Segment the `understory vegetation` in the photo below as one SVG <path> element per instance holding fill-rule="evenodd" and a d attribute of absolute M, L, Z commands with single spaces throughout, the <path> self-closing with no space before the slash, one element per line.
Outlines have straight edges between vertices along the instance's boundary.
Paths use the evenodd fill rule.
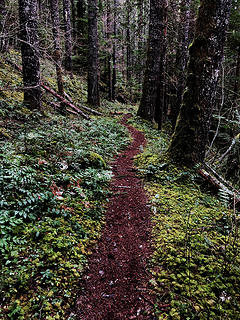
<path fill-rule="evenodd" d="M 150 283 L 158 298 L 155 308 L 159 319 L 171 319 L 176 320 L 197 319 L 201 320 L 214 319 L 240 319 L 239 295 L 240 289 L 240 261 L 239 214 L 235 207 L 234 201 L 230 201 L 222 189 L 216 195 L 198 175 L 195 170 L 181 169 L 176 167 L 168 161 L 165 153 L 169 142 L 167 134 L 160 133 L 144 122 L 136 120 L 132 123 L 145 130 L 148 141 L 148 145 L 144 152 L 136 158 L 136 163 L 139 173 L 146 182 L 146 188 L 151 201 L 153 229 L 152 236 L 154 243 L 154 254 L 150 265 L 152 276 Z"/>
<path fill-rule="evenodd" d="M 0 265 L 0 319 L 44 319 L 48 320 L 65 319 L 75 319 L 69 312 L 76 301 L 80 286 L 81 277 L 92 249 L 99 238 L 104 224 L 104 214 L 110 192 L 108 187 L 112 174 L 110 162 L 117 153 L 127 145 L 130 140 L 126 129 L 118 123 L 118 114 L 136 111 L 136 107 L 103 100 L 101 110 L 104 114 L 89 121 L 70 115 L 62 117 L 49 103 L 53 99 L 45 93 L 42 111 L 31 111 L 22 104 L 23 95 L 20 91 L 8 90 L 0 92 Z M 197 174 L 196 167 L 192 171 L 178 168 L 171 163 L 165 154 L 169 144 L 169 130 L 159 132 L 146 122 L 134 118 L 129 121 L 145 133 L 148 144 L 144 151 L 136 159 L 137 171 L 144 181 L 151 202 L 153 228 L 154 254 L 150 263 L 152 278 L 149 285 L 157 296 L 155 312 L 158 319 L 186 320 L 233 319 L 240 319 L 240 261 L 239 214 L 234 203 L 223 190 L 216 195 Z M 66 84 L 66 91 L 72 98 L 74 102 L 86 103 L 86 82 L 76 77 L 71 78 L 66 76 L 64 80 Z M 11 87 L 22 87 L 21 77 L 4 61 L 0 59 L 0 78 Z M 49 84 L 56 89 L 56 81 L 52 80 L 53 65 L 49 63 L 44 75 Z M 239 137 L 237 135 L 235 147 L 237 151 Z M 19 63 L 19 57 L 15 55 L 15 62 Z M 210 155 L 214 157 L 214 148 Z"/>
<path fill-rule="evenodd" d="M 99 237 L 104 223 L 104 211 L 108 194 L 108 184 L 112 176 L 110 161 L 129 141 L 127 132 L 116 120 L 109 117 L 93 118 L 89 121 L 78 118 L 64 117 L 58 114 L 45 103 L 42 112 L 31 112 L 21 104 L 22 92 L 1 92 L 0 111 L 1 116 L 0 127 L 0 184 L 1 188 L 0 209 L 0 259 L 1 263 L 0 280 L 0 319 L 68 319 L 70 306 L 75 303 L 81 276 L 92 248 Z M 20 84 L 20 78 L 5 64 L 1 64 L 0 74 L 11 85 Z M 75 99 L 83 99 L 84 93 L 82 82 L 69 79 L 69 94 L 75 93 Z"/>

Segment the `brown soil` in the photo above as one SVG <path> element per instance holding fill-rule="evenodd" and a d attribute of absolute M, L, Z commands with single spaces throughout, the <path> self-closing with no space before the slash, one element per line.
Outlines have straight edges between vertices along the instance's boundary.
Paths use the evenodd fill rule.
<path fill-rule="evenodd" d="M 140 181 L 135 174 L 133 167 L 133 157 L 140 152 L 141 146 L 145 146 L 146 142 L 143 134 L 131 126 L 126 124 L 126 121 L 131 115 L 125 115 L 121 123 L 126 126 L 132 135 L 133 141 L 125 151 L 118 156 L 112 164 L 114 177 L 111 183 L 112 196 L 106 214 L 106 225 L 98 245 L 90 258 L 88 271 L 84 277 L 83 289 L 80 297 L 77 303 L 77 311 L 78 319 L 83 320 L 91 320 L 156 319 L 153 315 L 154 298 L 148 289 L 148 283 L 150 279 L 150 275 L 147 271 L 147 260 L 151 253 L 151 241 L 150 234 L 151 230 L 150 219 L 150 211 L 147 205 L 148 200 Z"/>

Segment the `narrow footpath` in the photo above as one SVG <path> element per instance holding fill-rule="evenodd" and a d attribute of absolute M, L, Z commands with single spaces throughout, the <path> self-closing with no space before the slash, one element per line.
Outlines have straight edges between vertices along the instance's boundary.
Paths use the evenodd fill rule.
<path fill-rule="evenodd" d="M 150 211 L 147 205 L 148 199 L 140 181 L 135 174 L 133 167 L 133 158 L 146 143 L 143 133 L 142 133 L 126 123 L 130 115 L 125 115 L 121 123 L 126 126 L 130 132 L 133 140 L 127 149 L 116 158 L 112 164 L 114 177 L 111 183 L 112 196 L 106 214 L 106 225 L 98 245 L 90 258 L 88 269 L 83 280 L 83 289 L 77 303 L 77 315 L 79 320 L 93 320 L 156 319 L 153 315 L 154 298 L 147 288 L 150 277 L 147 271 L 147 260 L 151 254 L 151 250 L 150 235 L 151 231 L 150 218 Z"/>

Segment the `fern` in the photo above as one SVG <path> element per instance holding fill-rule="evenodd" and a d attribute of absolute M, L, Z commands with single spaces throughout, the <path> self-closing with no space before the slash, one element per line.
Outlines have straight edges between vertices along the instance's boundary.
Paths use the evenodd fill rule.
<path fill-rule="evenodd" d="M 230 203 L 230 196 L 227 190 L 223 189 L 219 189 L 218 194 L 219 199 L 225 207 L 228 207 Z"/>

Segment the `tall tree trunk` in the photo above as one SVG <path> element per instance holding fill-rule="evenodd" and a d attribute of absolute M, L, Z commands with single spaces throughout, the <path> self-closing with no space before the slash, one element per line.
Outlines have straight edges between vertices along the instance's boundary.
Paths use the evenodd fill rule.
<path fill-rule="evenodd" d="M 77 3 L 77 33 L 78 33 L 80 38 L 82 39 L 83 38 L 84 28 L 84 24 L 83 20 L 85 16 L 86 9 L 84 0 L 78 0 Z M 82 42 L 81 40 L 80 42 Z"/>
<path fill-rule="evenodd" d="M 160 83 L 160 76 L 161 60 L 162 56 L 161 53 L 163 49 L 162 45 L 164 37 L 164 23 L 162 19 L 163 8 L 166 6 L 166 0 L 150 0 L 150 20 L 149 31 L 148 48 L 146 68 L 143 85 L 143 89 L 142 96 L 137 115 L 141 117 L 146 120 L 153 121 L 157 102 L 157 96 Z"/>
<path fill-rule="evenodd" d="M 140 82 L 143 74 L 142 72 L 143 68 L 143 24 L 144 26 L 143 19 L 143 2 L 142 0 L 138 0 L 137 2 L 138 12 L 138 21 L 137 31 L 138 41 L 137 46 L 138 46 L 137 50 L 138 58 L 138 69 L 137 73 L 138 79 Z"/>
<path fill-rule="evenodd" d="M 235 77 L 236 77 L 234 85 L 234 104 L 237 106 L 238 105 L 237 100 L 239 99 L 240 85 L 240 44 L 238 47 L 238 53 L 236 66 Z"/>
<path fill-rule="evenodd" d="M 166 62 L 167 40 L 167 36 L 168 6 L 168 0 L 165 0 L 162 6 L 161 11 L 161 20 L 163 25 L 162 44 L 160 55 L 160 60 L 159 81 L 159 86 L 157 92 L 157 97 L 155 111 L 154 118 L 158 125 L 158 129 L 161 130 L 162 128 L 163 123 L 165 120 L 167 111 L 166 102 Z"/>
<path fill-rule="evenodd" d="M 37 10 L 38 6 L 37 4 L 37 0 L 19 0 L 19 11 L 20 33 L 22 60 L 22 65 L 23 83 L 26 88 L 24 92 L 24 103 L 31 109 L 40 109 L 41 105 L 41 91 L 39 49 L 38 37 L 37 30 L 38 14 Z"/>
<path fill-rule="evenodd" d="M 129 83 L 131 79 L 131 44 L 130 27 L 130 15 L 131 9 L 130 4 L 130 0 L 128 0 L 126 1 L 127 11 L 127 18 L 126 35 L 126 69 L 127 83 Z M 130 87 L 129 89 L 131 89 Z"/>
<path fill-rule="evenodd" d="M 182 0 L 181 5 L 180 3 L 181 8 L 181 12 L 180 19 L 178 34 L 178 47 L 176 57 L 177 82 L 176 85 L 176 99 L 172 102 L 171 117 L 172 127 L 174 131 L 174 129 L 179 111 L 181 106 L 183 93 L 186 77 L 185 71 L 188 58 L 189 31 L 190 13 L 191 0 Z"/>
<path fill-rule="evenodd" d="M 60 41 L 60 29 L 59 8 L 59 4 L 58 0 L 50 0 L 51 11 L 52 25 L 52 29 L 54 45 L 55 52 L 54 53 L 54 59 L 56 67 L 57 81 L 58 87 L 58 91 L 60 95 L 64 95 L 64 88 L 62 74 L 61 50 Z"/>
<path fill-rule="evenodd" d="M 3 53 L 7 50 L 8 45 L 7 34 L 6 22 L 7 18 L 6 1 L 4 0 L 0 0 L 0 52 L 4 52 Z"/>
<path fill-rule="evenodd" d="M 116 96 L 116 81 L 117 83 L 116 74 L 116 50 L 117 32 L 117 0 L 114 0 L 114 9 L 113 34 L 113 45 L 112 60 L 113 64 L 112 75 L 112 99 L 115 100 Z"/>
<path fill-rule="evenodd" d="M 112 98 L 112 41 L 111 37 L 112 33 L 111 23 L 111 9 L 110 0 L 107 0 L 107 28 L 106 33 L 108 49 L 107 55 L 106 60 L 107 58 L 107 70 L 108 88 L 108 97 L 111 102 Z"/>
<path fill-rule="evenodd" d="M 77 26 L 76 25 L 76 8 L 75 1 L 73 0 L 71 0 L 71 6 L 72 18 L 71 23 L 72 21 L 72 28 L 73 32 L 72 33 L 74 40 L 76 40 L 76 33 L 77 35 L 76 30 Z"/>
<path fill-rule="evenodd" d="M 97 107 L 100 106 L 99 85 L 99 77 L 98 54 L 98 39 L 97 16 L 97 0 L 88 0 L 88 48 L 89 52 L 88 55 L 88 103 L 93 106 Z"/>
<path fill-rule="evenodd" d="M 64 65 L 66 70 L 72 73 L 72 37 L 71 18 L 71 5 L 70 0 L 63 0 L 63 15 L 64 25 L 65 45 L 65 52 Z"/>
<path fill-rule="evenodd" d="M 197 20 L 194 41 L 190 48 L 190 59 L 188 67 L 188 71 L 186 89 L 183 97 L 183 101 L 169 149 L 169 154 L 175 162 L 191 166 L 204 160 L 213 108 L 215 103 L 216 95 L 216 89 L 220 71 L 220 67 L 223 57 L 223 48 L 225 40 L 225 34 L 229 19 L 231 4 L 231 0 L 202 0 L 201 3 Z"/>

